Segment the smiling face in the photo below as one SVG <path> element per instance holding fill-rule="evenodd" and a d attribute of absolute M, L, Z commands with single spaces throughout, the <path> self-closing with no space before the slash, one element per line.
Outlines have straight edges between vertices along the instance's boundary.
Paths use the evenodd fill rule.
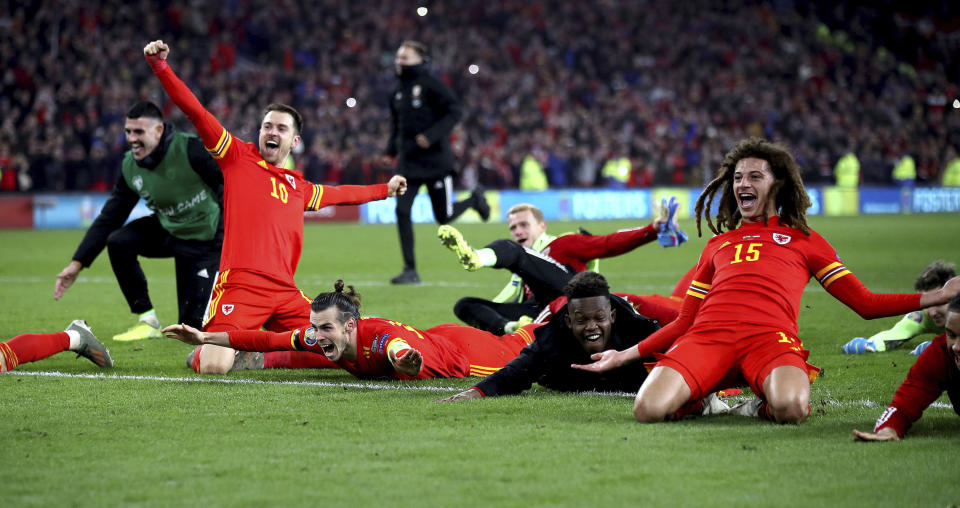
<path fill-rule="evenodd" d="M 948 352 L 951 356 L 957 368 L 960 369 L 960 312 L 948 312 L 945 319 L 946 341 Z"/>
<path fill-rule="evenodd" d="M 322 311 L 311 311 L 310 322 L 316 333 L 317 342 L 321 347 L 325 356 L 331 361 L 336 362 L 342 358 L 351 361 L 355 361 L 357 345 L 356 338 L 356 320 L 351 317 L 344 323 L 340 322 L 341 312 L 333 305 Z"/>
<path fill-rule="evenodd" d="M 164 130 L 163 123 L 158 119 L 147 117 L 141 117 L 139 118 L 126 118 L 124 129 L 126 139 L 135 160 L 140 161 L 150 154 L 158 145 L 162 137 Z"/>
<path fill-rule="evenodd" d="M 299 144 L 301 138 L 296 129 L 293 115 L 281 111 L 273 110 L 266 113 L 261 124 L 259 138 L 259 147 L 261 155 L 266 162 L 278 166 L 285 160 L 291 149 Z"/>
<path fill-rule="evenodd" d="M 776 182 L 774 175 L 769 163 L 765 160 L 757 158 L 744 158 L 739 161 L 735 167 L 733 177 L 733 189 L 738 208 L 744 222 L 759 222 L 770 216 L 776 215 L 776 210 L 775 196 L 773 192 Z"/>
<path fill-rule="evenodd" d="M 588 354 L 598 353 L 607 349 L 611 336 L 611 327 L 615 320 L 616 313 L 611 307 L 609 297 L 605 296 L 592 296 L 572 299 L 567 303 L 568 313 L 565 317 L 565 323 L 572 333 L 574 337 Z"/>
<path fill-rule="evenodd" d="M 511 213 L 508 218 L 509 231 L 514 241 L 526 247 L 531 248 L 535 242 L 546 230 L 547 226 L 545 222 L 541 222 L 537 220 L 532 212 L 528 210 L 524 210 Z"/>

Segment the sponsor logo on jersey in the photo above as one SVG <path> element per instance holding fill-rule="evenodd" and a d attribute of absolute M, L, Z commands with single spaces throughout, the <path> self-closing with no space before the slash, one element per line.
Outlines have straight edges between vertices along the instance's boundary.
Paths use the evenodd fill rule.
<path fill-rule="evenodd" d="M 284 175 L 288 182 L 295 191 L 296 188 L 296 181 L 293 175 L 287 174 Z"/>
<path fill-rule="evenodd" d="M 772 237 L 775 242 L 780 245 L 784 245 L 788 244 L 792 240 L 792 236 L 779 233 L 773 233 Z"/>
<path fill-rule="evenodd" d="M 138 175 L 134 178 L 133 183 L 133 184 L 137 191 L 143 190 L 142 189 L 143 185 L 143 181 L 142 177 Z"/>
<path fill-rule="evenodd" d="M 302 340 L 305 346 L 312 347 L 317 344 L 318 340 L 316 336 L 316 331 L 314 327 L 310 327 L 305 330 Z"/>
<path fill-rule="evenodd" d="M 744 235 L 742 240 L 759 239 L 760 237 L 760 235 Z"/>
<path fill-rule="evenodd" d="M 235 308 L 235 304 L 224 304 L 220 307 L 224 315 L 228 315 L 232 313 Z"/>

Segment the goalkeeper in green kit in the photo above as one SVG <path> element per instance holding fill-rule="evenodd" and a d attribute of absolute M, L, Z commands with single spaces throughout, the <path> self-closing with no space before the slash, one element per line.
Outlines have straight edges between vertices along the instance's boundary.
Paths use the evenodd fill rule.
<path fill-rule="evenodd" d="M 882 331 L 868 338 L 856 337 L 842 347 L 843 352 L 849 354 L 860 354 L 886 351 L 894 349 L 913 338 L 925 334 L 938 334 L 943 332 L 946 315 L 946 303 L 912 312 L 906 315 L 890 329 Z M 917 291 L 926 292 L 935 291 L 941 288 L 945 282 L 956 275 L 954 264 L 941 261 L 935 261 L 925 268 L 916 281 L 914 287 Z M 925 341 L 915 347 L 911 354 L 918 355 L 929 345 L 931 341 Z"/>

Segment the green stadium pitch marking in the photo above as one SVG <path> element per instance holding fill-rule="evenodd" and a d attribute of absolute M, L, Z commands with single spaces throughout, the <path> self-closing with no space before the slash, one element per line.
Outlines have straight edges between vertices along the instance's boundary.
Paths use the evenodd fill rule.
<path fill-rule="evenodd" d="M 89 374 L 73 374 L 56 371 L 9 371 L 0 375 L 84 379 L 175 382 L 252 385 L 272 385 L 351 388 L 375 390 L 442 392 L 450 393 L 463 391 L 463 387 L 419 386 L 401 382 L 388 384 L 378 383 L 307 381 L 269 381 L 249 379 L 238 379 L 183 377 Z M 867 399 L 862 399 L 844 402 L 828 397 L 826 404 L 832 406 L 857 406 L 867 408 L 887 407 Z M 624 392 L 584 392 L 579 395 L 606 396 L 632 398 L 636 394 Z M 941 402 L 935 402 L 928 407 L 934 408 L 951 409 L 953 405 Z M 731 405 L 742 400 L 746 397 L 732 397 L 724 400 Z"/>

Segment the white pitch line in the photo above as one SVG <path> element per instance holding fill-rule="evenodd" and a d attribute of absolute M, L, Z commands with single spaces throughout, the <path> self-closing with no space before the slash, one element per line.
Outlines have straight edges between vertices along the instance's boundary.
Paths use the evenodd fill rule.
<path fill-rule="evenodd" d="M 462 390 L 462 388 L 429 386 L 415 386 L 407 384 L 391 384 L 312 381 L 270 381 L 250 379 L 236 379 L 212 378 L 151 376 L 91 374 L 73 374 L 56 371 L 10 371 L 3 374 L 11 376 L 28 376 L 62 378 L 120 380 L 201 383 L 227 384 L 274 385 L 313 386 L 320 387 L 340 387 L 379 390 L 452 392 Z"/>
<path fill-rule="evenodd" d="M 27 376 L 61 378 L 146 381 L 226 384 L 253 385 L 303 386 L 402 391 L 458 392 L 464 389 L 456 387 L 419 386 L 401 382 L 388 384 L 380 383 L 305 381 L 271 381 L 246 379 L 150 376 L 91 374 L 73 374 L 56 371 L 11 371 L 1 374 L 11 376 Z M 848 407 L 880 408 L 887 406 L 868 399 L 862 399 L 844 402 L 829 398 L 825 400 L 829 406 Z M 625 397 L 633 398 L 636 394 L 623 392 L 586 392 L 582 395 Z M 928 407 L 944 409 L 952 409 L 952 404 L 935 402 Z M 734 397 L 730 402 L 745 400 L 744 397 Z"/>

